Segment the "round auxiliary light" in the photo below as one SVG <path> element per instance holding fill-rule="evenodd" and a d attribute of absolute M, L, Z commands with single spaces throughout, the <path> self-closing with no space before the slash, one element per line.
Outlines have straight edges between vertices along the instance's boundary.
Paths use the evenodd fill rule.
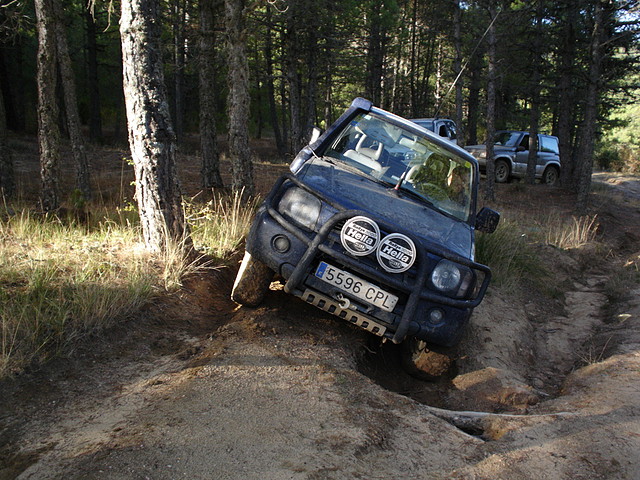
<path fill-rule="evenodd" d="M 340 237 L 343 247 L 351 254 L 357 256 L 364 256 L 374 252 L 380 241 L 380 231 L 376 222 L 364 216 L 357 216 L 348 220 L 342 228 Z"/>
<path fill-rule="evenodd" d="M 378 246 L 377 251 L 377 259 L 381 266 L 387 271 L 391 273 L 401 273 L 409 270 L 415 261 L 416 257 L 416 248 L 414 242 L 405 235 L 397 233 L 392 233 L 383 238 Z"/>

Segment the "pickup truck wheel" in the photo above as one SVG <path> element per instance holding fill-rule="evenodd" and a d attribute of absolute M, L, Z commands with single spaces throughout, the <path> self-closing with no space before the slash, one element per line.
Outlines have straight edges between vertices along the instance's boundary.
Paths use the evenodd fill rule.
<path fill-rule="evenodd" d="M 451 357 L 445 354 L 431 350 L 426 342 L 413 338 L 407 338 L 401 345 L 401 353 L 402 365 L 404 369 L 409 375 L 422 380 L 428 380 L 432 381 L 437 379 L 448 372 L 452 364 Z"/>
<path fill-rule="evenodd" d="M 497 160 L 495 163 L 495 181 L 498 183 L 507 183 L 510 178 L 510 168 L 508 163 L 504 160 Z"/>
<path fill-rule="evenodd" d="M 254 258 L 246 251 L 234 283 L 231 295 L 232 300 L 242 305 L 252 307 L 256 307 L 262 302 L 275 273 L 269 267 L 260 261 Z"/>
<path fill-rule="evenodd" d="M 559 172 L 556 166 L 548 166 L 544 171 L 542 179 L 543 183 L 547 185 L 552 186 L 556 184 L 558 180 L 559 176 Z"/>

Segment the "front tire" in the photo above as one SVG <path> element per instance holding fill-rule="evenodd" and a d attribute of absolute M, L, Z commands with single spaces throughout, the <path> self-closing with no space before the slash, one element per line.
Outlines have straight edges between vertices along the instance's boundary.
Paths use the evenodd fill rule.
<path fill-rule="evenodd" d="M 429 344 L 416 338 L 411 337 L 404 340 L 401 345 L 401 353 L 402 367 L 409 375 L 422 380 L 434 381 L 446 374 L 450 369 L 452 365 L 452 360 L 450 356 L 440 352 L 437 352 L 429 348 Z"/>
<path fill-rule="evenodd" d="M 542 181 L 545 185 L 552 186 L 556 185 L 559 177 L 559 172 L 557 168 L 553 166 L 549 166 L 543 171 Z"/>
<path fill-rule="evenodd" d="M 231 295 L 233 301 L 242 305 L 250 307 L 256 307 L 262 302 L 275 273 L 269 267 L 260 261 L 254 258 L 246 251 L 234 283 Z"/>
<path fill-rule="evenodd" d="M 496 183 L 506 183 L 509 181 L 511 172 L 510 171 L 510 167 L 508 163 L 504 160 L 497 160 L 495 163 L 495 179 Z"/>

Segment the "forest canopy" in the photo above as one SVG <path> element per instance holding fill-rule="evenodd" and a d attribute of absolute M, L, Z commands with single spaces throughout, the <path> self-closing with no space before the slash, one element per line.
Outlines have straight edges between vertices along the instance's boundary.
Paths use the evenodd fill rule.
<path fill-rule="evenodd" d="M 559 135 L 564 168 L 563 182 L 571 186 L 579 175 L 581 157 L 595 150 L 594 142 L 606 139 L 609 150 L 625 147 L 626 161 L 617 161 L 620 168 L 634 162 L 637 133 L 619 134 L 629 119 L 620 113 L 634 104 L 638 90 L 638 3 L 624 0 L 499 1 L 421 0 L 162 0 L 158 2 L 161 27 L 162 60 L 172 122 L 178 145 L 187 134 L 200 132 L 204 123 L 213 123 L 215 133 L 224 134 L 231 124 L 228 97 L 235 87 L 228 70 L 235 57 L 227 55 L 231 37 L 242 40 L 248 69 L 247 88 L 249 112 L 244 119 L 251 137 L 273 137 L 280 158 L 289 158 L 304 144 L 313 125 L 327 127 L 356 96 L 366 97 L 377 105 L 409 118 L 439 116 L 455 119 L 462 131 L 460 144 L 482 143 L 486 138 L 488 82 L 495 88 L 494 127 L 527 130 L 535 123 L 541 132 Z M 114 0 L 47 0 L 63 9 L 58 19 L 66 34 L 77 94 L 77 106 L 83 130 L 91 142 L 123 142 L 127 132 L 122 80 L 122 57 L 119 30 L 120 1 Z M 0 79 L 7 129 L 19 132 L 37 131 L 38 86 L 36 81 L 38 40 L 33 0 L 3 0 L 0 9 Z M 200 112 L 204 88 L 208 94 L 208 117 Z M 238 5 L 241 15 L 227 15 L 231 4 Z M 201 78 L 206 70 L 208 83 Z"/>

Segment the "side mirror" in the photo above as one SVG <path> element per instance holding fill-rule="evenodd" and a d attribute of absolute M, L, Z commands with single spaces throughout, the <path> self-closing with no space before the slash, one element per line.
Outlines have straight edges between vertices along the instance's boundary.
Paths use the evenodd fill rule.
<path fill-rule="evenodd" d="M 498 225 L 500 218 L 500 213 L 486 207 L 483 207 L 476 215 L 475 229 L 482 232 L 487 233 L 493 233 L 496 229 Z"/>
<path fill-rule="evenodd" d="M 317 141 L 320 136 L 322 133 L 322 132 L 319 128 L 314 126 L 311 133 L 311 137 L 309 141 L 309 144 L 312 144 Z"/>
<path fill-rule="evenodd" d="M 523 152 L 527 150 L 524 146 L 518 146 L 516 150 L 519 152 Z"/>

